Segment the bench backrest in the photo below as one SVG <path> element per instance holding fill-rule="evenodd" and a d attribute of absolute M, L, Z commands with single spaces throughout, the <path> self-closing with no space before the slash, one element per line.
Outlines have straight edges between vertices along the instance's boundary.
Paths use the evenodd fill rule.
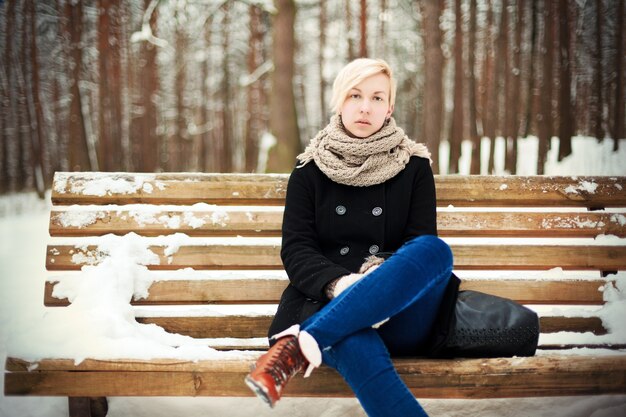
<path fill-rule="evenodd" d="M 265 347 L 264 339 L 249 342 L 242 339 L 265 337 L 275 306 L 287 282 L 279 256 L 282 210 L 288 179 L 288 175 L 234 174 L 61 173 L 54 175 L 49 235 L 53 238 L 47 250 L 46 268 L 55 273 L 46 284 L 44 302 L 48 306 L 66 306 L 69 300 L 53 297 L 55 286 L 86 264 L 100 262 L 105 254 L 98 251 L 99 238 L 107 234 L 124 235 L 131 232 L 152 238 L 151 250 L 160 258 L 158 264 L 148 266 L 155 278 L 145 299 L 131 301 L 138 306 L 137 321 L 159 324 L 167 330 L 202 338 L 237 338 L 226 343 L 215 341 L 215 348 Z M 593 238 L 600 235 L 626 236 L 626 177 L 460 176 L 436 176 L 439 234 L 451 244 L 455 260 L 455 270 L 463 280 L 463 287 L 508 297 L 529 305 L 596 306 L 603 304 L 602 288 L 611 284 L 610 273 L 626 269 L 626 245 L 609 237 Z M 571 317 L 552 308 L 540 312 L 543 333 L 562 331 L 605 333 L 601 319 L 587 314 Z M 261 313 L 244 314 L 235 308 L 232 313 L 184 314 L 166 311 L 169 305 L 215 305 L 262 304 Z M 162 313 L 142 314 L 141 306 L 163 306 Z M 175 249 L 158 237 L 177 234 Z M 559 347 L 548 340 L 540 346 L 546 349 Z M 198 271 L 191 279 L 186 268 Z"/>

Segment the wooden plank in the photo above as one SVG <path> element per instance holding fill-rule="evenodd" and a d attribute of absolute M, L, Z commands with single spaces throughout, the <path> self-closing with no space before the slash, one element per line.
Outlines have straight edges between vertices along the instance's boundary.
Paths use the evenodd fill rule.
<path fill-rule="evenodd" d="M 273 317 L 269 315 L 250 316 L 238 315 L 230 316 L 212 316 L 190 317 L 186 316 L 172 317 L 136 317 L 138 322 L 146 324 L 155 324 L 162 327 L 169 332 L 182 334 L 197 338 L 260 338 L 268 336 L 267 332 Z M 540 318 L 541 333 L 554 333 L 560 331 L 581 332 L 591 332 L 597 335 L 607 334 L 599 317 L 574 317 L 546 316 Z"/>
<path fill-rule="evenodd" d="M 132 301 L 133 305 L 208 304 L 277 303 L 288 281 L 280 279 L 230 279 L 182 280 L 168 280 L 156 281 L 149 287 L 149 298 Z M 602 292 L 598 289 L 607 283 L 603 280 L 551 280 L 507 279 L 505 280 L 464 280 L 461 285 L 461 289 L 470 289 L 513 299 L 524 304 L 603 304 Z M 52 296 L 56 282 L 46 282 L 43 303 L 47 306 L 67 306 L 70 302 L 66 299 L 59 299 Z"/>
<path fill-rule="evenodd" d="M 275 210 L 258 210 L 243 211 L 225 210 L 203 211 L 166 211 L 145 213 L 129 211 L 96 210 L 91 209 L 80 211 L 81 222 L 76 222 L 72 225 L 71 219 L 75 212 L 52 210 L 50 218 L 49 231 L 51 236 L 59 237 L 76 236 L 99 236 L 111 233 L 118 235 L 123 235 L 132 232 L 145 236 L 157 236 L 178 233 L 184 233 L 190 236 L 250 236 L 257 237 L 280 236 L 281 232 L 283 212 Z"/>
<path fill-rule="evenodd" d="M 206 174 L 172 173 L 162 174 L 82 172 L 56 172 L 54 178 L 51 198 L 54 205 L 89 204 L 193 204 L 197 203 L 239 205 L 282 205 L 284 201 L 288 178 L 287 174 Z"/>
<path fill-rule="evenodd" d="M 77 173 L 57 172 L 54 180 L 52 198 L 53 204 L 126 204 L 139 203 L 162 204 L 193 204 L 199 202 L 214 204 L 240 204 L 274 205 L 283 203 L 288 179 L 288 174 L 149 174 L 127 173 Z M 503 176 L 468 176 L 454 175 L 446 176 L 436 175 L 435 179 L 439 206 L 570 206 L 596 208 L 626 206 L 626 177 L 611 177 L 603 176 L 589 177 Z M 102 187 L 108 183 L 112 186 Z"/>
<path fill-rule="evenodd" d="M 436 360 L 410 358 L 394 360 L 396 370 L 418 398 L 492 398 L 570 395 L 590 395 L 626 392 L 626 355 L 612 356 L 543 355 L 527 358 L 464 359 Z M 5 375 L 5 395 L 129 396 L 251 396 L 252 394 L 242 382 L 253 360 L 227 361 L 205 361 L 191 362 L 168 360 L 141 361 L 137 360 L 119 361 L 103 361 L 87 360 L 75 367 L 71 360 L 41 361 L 36 371 L 26 372 L 16 370 L 18 363 L 9 364 L 10 358 L 6 364 L 13 369 Z M 323 366 L 307 379 L 297 377 L 292 380 L 285 391 L 285 396 L 309 396 L 340 397 L 353 395 L 335 371 Z"/>
<path fill-rule="evenodd" d="M 603 234 L 626 237 L 626 214 L 602 212 L 511 212 L 473 212 L 465 210 L 457 212 L 439 212 L 437 215 L 438 231 L 441 237 L 542 237 L 546 238 L 569 237 L 593 237 Z"/>
<path fill-rule="evenodd" d="M 225 209 L 210 211 L 165 211 L 142 213 L 141 212 L 109 210 L 103 209 L 87 209 L 79 211 L 81 221 L 72 223 L 72 218 L 77 211 L 63 211 L 55 210 L 51 211 L 49 230 L 51 236 L 99 236 L 110 233 L 122 235 L 132 232 L 145 236 L 155 236 L 182 233 L 193 236 L 280 236 L 282 224 L 282 211 L 259 210 L 239 211 Z M 443 211 L 438 214 L 438 233 L 444 237 L 594 237 L 601 234 L 608 234 L 626 238 L 626 216 L 618 213 L 598 212 L 473 212 L 469 211 L 455 212 Z"/>
<path fill-rule="evenodd" d="M 527 176 L 471 176 L 449 175 L 447 176 L 436 176 L 437 204 L 443 206 L 453 205 L 458 207 L 463 206 L 571 206 L 592 208 L 623 207 L 626 200 L 626 177 L 599 177 Z"/>
<path fill-rule="evenodd" d="M 626 246 L 544 245 L 467 245 L 451 245 L 454 256 L 454 264 L 457 269 L 538 270 L 559 267 L 568 270 L 591 270 L 610 271 L 626 269 Z M 189 267 L 196 269 L 282 269 L 282 264 L 279 254 L 280 249 L 279 245 L 216 245 L 181 246 L 178 251 L 170 256 L 165 255 L 165 246 L 151 246 L 150 249 L 160 257 L 159 265 L 148 265 L 151 270 L 171 270 Z M 78 270 L 84 265 L 98 263 L 100 258 L 107 255 L 98 252 L 95 246 L 89 246 L 85 249 L 68 245 L 49 245 L 47 250 L 46 265 L 47 270 Z"/>

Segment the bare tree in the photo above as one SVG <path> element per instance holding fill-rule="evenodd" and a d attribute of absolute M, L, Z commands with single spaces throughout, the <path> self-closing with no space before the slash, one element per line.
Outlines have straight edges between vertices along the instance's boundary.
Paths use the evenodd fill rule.
<path fill-rule="evenodd" d="M 12 150 L 15 143 L 17 143 L 17 136 L 15 106 L 15 97 L 11 90 L 15 84 L 14 80 L 13 47 L 14 42 L 12 37 L 15 32 L 16 6 L 16 0 L 7 0 L 5 12 L 6 19 L 5 28 L 4 64 L 0 68 L 3 72 L 2 77 L 2 89 L 3 93 L 2 100 L 2 120 L 3 128 L 0 132 L 2 151 L 2 159 L 0 175 L 0 192 L 16 191 L 16 180 L 17 176 L 12 167 Z"/>
<path fill-rule="evenodd" d="M 265 100 L 261 75 L 248 82 L 247 90 L 248 100 L 247 109 L 249 116 L 246 121 L 245 169 L 247 173 L 256 171 L 257 167 L 259 148 L 258 142 L 264 126 L 263 115 L 263 108 L 265 104 Z M 253 5 L 249 6 L 250 20 L 250 28 L 248 56 L 248 72 L 251 76 L 257 72 L 262 63 L 263 36 L 264 32 L 261 21 L 263 13 L 261 9 Z"/>
<path fill-rule="evenodd" d="M 468 117 L 469 121 L 470 135 L 472 146 L 472 150 L 470 168 L 470 174 L 480 174 L 480 137 L 478 133 L 477 122 L 478 121 L 477 106 L 476 77 L 476 52 L 477 46 L 476 42 L 477 28 L 477 0 L 470 0 L 470 22 L 468 42 L 469 42 L 468 67 L 468 86 L 469 104 L 468 108 L 469 112 Z"/>
<path fill-rule="evenodd" d="M 121 99 L 121 83 L 120 26 L 118 17 L 120 12 L 120 0 L 99 0 L 98 41 L 99 79 L 99 123 L 98 154 L 99 169 L 105 171 L 121 171 L 122 152 L 121 139 L 122 134 L 121 123 L 122 118 Z"/>
<path fill-rule="evenodd" d="M 615 85 L 615 97 L 614 112 L 612 134 L 614 141 L 614 150 L 617 151 L 619 146 L 619 140 L 626 138 L 625 117 L 625 113 L 626 101 L 624 89 L 626 88 L 625 74 L 626 64 L 626 54 L 624 37 L 626 32 L 624 25 L 625 21 L 625 8 L 624 1 L 620 1 L 618 4 L 617 18 L 615 34 L 615 39 L 616 63 L 615 68 L 616 72 Z"/>
<path fill-rule="evenodd" d="M 232 146 L 233 136 L 232 132 L 231 99 L 230 89 L 231 85 L 230 58 L 229 54 L 231 29 L 230 24 L 231 17 L 230 4 L 225 2 L 222 8 L 224 15 L 222 22 L 222 50 L 223 48 L 222 72 L 220 89 L 221 107 L 221 115 L 222 133 L 220 138 L 219 169 L 220 172 L 231 172 L 233 167 L 232 158 Z"/>
<path fill-rule="evenodd" d="M 326 94 L 326 82 L 324 76 L 324 52 L 326 48 L 326 37 L 327 15 L 327 4 L 326 0 L 320 0 L 319 5 L 320 9 L 319 24 L 319 34 L 320 38 L 319 41 L 320 45 L 319 54 L 319 68 L 320 90 L 320 114 L 323 121 L 327 113 Z"/>
<path fill-rule="evenodd" d="M 559 161 L 566 157 L 572 153 L 572 137 L 575 131 L 575 119 L 573 115 L 571 99 L 571 88 L 572 76 L 571 72 L 570 37 L 570 30 L 571 14 L 568 0 L 559 0 L 558 9 L 559 7 L 559 38 L 560 46 L 559 50 L 560 66 L 560 98 L 559 102 L 560 106 L 559 111 L 559 146 L 558 159 Z"/>
<path fill-rule="evenodd" d="M 25 16 L 29 18 L 30 46 L 31 79 L 30 86 L 30 106 L 34 114 L 31 126 L 30 136 L 31 150 L 31 161 L 36 190 L 40 198 L 44 198 L 45 188 L 51 184 L 50 176 L 44 162 L 45 147 L 44 128 L 45 123 L 41 101 L 39 96 L 40 90 L 39 61 L 37 51 L 37 38 L 35 4 L 34 0 L 27 0 L 26 5 Z"/>
<path fill-rule="evenodd" d="M 541 89 L 540 108 L 537 114 L 537 125 L 539 141 L 539 145 L 537 167 L 537 174 L 542 175 L 544 171 L 547 158 L 547 154 L 553 132 L 552 119 L 552 84 L 553 70 L 554 20 L 553 5 L 551 1 L 545 0 L 543 7 L 543 46 L 542 50 L 543 58 L 543 68 L 541 82 Z"/>
<path fill-rule="evenodd" d="M 348 60 L 351 61 L 355 59 L 356 55 L 354 50 L 354 46 L 352 28 L 352 15 L 351 4 L 352 0 L 345 0 L 345 17 L 347 36 L 346 35 L 347 45 L 347 50 Z"/>
<path fill-rule="evenodd" d="M 83 16 L 82 3 L 65 2 L 65 16 L 66 22 L 63 26 L 64 38 L 68 40 L 68 56 L 72 62 L 70 65 L 70 96 L 69 135 L 68 151 L 69 155 L 69 169 L 77 171 L 94 169 L 92 168 L 88 151 L 87 138 L 82 110 L 82 99 L 79 86 L 82 66 L 82 51 L 81 40 L 83 24 Z"/>
<path fill-rule="evenodd" d="M 421 136 L 432 154 L 433 166 L 433 172 L 439 172 L 439 154 L 438 149 L 441 137 L 443 106 L 443 77 L 444 57 L 441 49 L 442 37 L 439 21 L 445 6 L 445 0 L 426 0 L 420 3 L 423 18 L 424 60 L 424 97 L 423 132 Z"/>
<path fill-rule="evenodd" d="M 275 69 L 272 75 L 272 92 L 270 96 L 270 130 L 277 142 L 269 151 L 267 172 L 290 172 L 294 165 L 295 159 L 300 150 L 300 141 L 293 86 L 295 41 L 294 24 L 296 12 L 296 7 L 293 0 L 275 0 L 275 6 L 278 12 L 274 15 L 273 28 L 273 52 Z"/>
<path fill-rule="evenodd" d="M 157 131 L 157 122 L 158 109 L 155 102 L 159 89 L 159 84 L 157 68 L 157 48 L 152 42 L 142 41 L 139 46 L 139 50 L 137 54 L 136 65 L 131 68 L 135 70 L 131 77 L 135 85 L 134 101 L 133 107 L 139 110 L 131 115 L 131 145 L 132 165 L 134 170 L 145 172 L 155 172 L 160 166 L 159 157 L 160 141 Z M 158 10 L 150 8 L 152 0 L 144 0 L 144 13 L 149 13 L 144 18 L 148 20 L 142 24 L 149 26 L 150 33 L 155 33 L 157 29 Z"/>
<path fill-rule="evenodd" d="M 532 114 L 533 103 L 536 102 L 536 98 L 538 95 L 538 90 L 535 83 L 536 77 L 535 75 L 536 67 L 535 63 L 537 59 L 537 46 L 538 38 L 537 34 L 538 30 L 538 14 L 537 1 L 533 0 L 531 3 L 531 22 L 530 35 L 531 33 L 528 72 L 528 84 L 526 89 L 527 93 L 527 98 L 525 103 L 524 122 L 524 126 L 522 130 L 522 136 L 527 137 L 530 133 L 533 119 Z"/>
<path fill-rule="evenodd" d="M 367 0 L 361 0 L 360 3 L 360 20 L 359 18 L 360 23 L 359 28 L 360 26 L 360 42 L 359 57 L 368 57 L 367 38 Z"/>
<path fill-rule="evenodd" d="M 455 0 L 455 13 L 454 70 L 454 101 L 454 106 L 452 116 L 451 131 L 450 136 L 449 173 L 458 173 L 458 164 L 461 153 L 461 144 L 463 139 L 464 109 L 464 85 L 463 80 L 464 76 L 463 53 L 463 35 L 462 22 L 463 18 L 461 8 L 461 0 Z"/>
<path fill-rule="evenodd" d="M 379 32 L 377 46 L 377 53 L 379 57 L 386 57 L 386 47 L 387 43 L 386 34 L 386 25 L 385 25 L 387 18 L 386 19 L 387 9 L 387 0 L 380 0 L 380 11 L 379 28 Z"/>
<path fill-rule="evenodd" d="M 494 90 L 496 90 L 495 71 L 494 63 L 495 61 L 495 38 L 494 34 L 495 20 L 494 12 L 491 0 L 489 0 L 489 5 L 487 13 L 487 24 L 485 28 L 485 38 L 484 42 L 485 46 L 484 59 L 480 83 L 481 101 L 480 100 L 481 108 L 480 112 L 481 116 L 482 134 L 490 139 L 490 152 L 488 168 L 488 172 L 491 172 L 493 168 L 493 161 L 492 157 L 495 144 L 495 127 L 492 101 L 494 97 Z"/>
<path fill-rule="evenodd" d="M 507 40 L 507 44 L 511 46 L 512 50 L 507 55 L 507 69 L 505 85 L 506 85 L 505 95 L 506 99 L 503 135 L 507 145 L 505 163 L 505 169 L 512 174 L 516 174 L 517 156 L 517 148 L 519 127 L 518 122 L 520 116 L 521 70 L 521 59 L 522 19 L 524 7 L 524 0 L 516 0 L 515 14 L 512 15 L 511 24 L 514 28 L 514 37 L 513 42 Z M 511 16 L 511 10 L 506 13 Z"/>
<path fill-rule="evenodd" d="M 596 0 L 595 4 L 596 8 L 596 33 L 595 37 L 596 41 L 596 52 L 594 86 L 593 90 L 595 93 L 595 106 L 592 111 L 594 115 L 591 120 L 592 128 L 594 130 L 594 134 L 598 141 L 602 141 L 604 139 L 605 133 L 603 126 L 604 100 L 604 96 L 603 92 L 604 88 L 603 73 L 603 45 L 602 38 L 604 30 L 602 4 L 602 0 Z"/>

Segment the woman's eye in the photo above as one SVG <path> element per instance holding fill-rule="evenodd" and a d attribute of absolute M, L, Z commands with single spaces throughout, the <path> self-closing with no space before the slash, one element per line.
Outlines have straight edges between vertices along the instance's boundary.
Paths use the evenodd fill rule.
<path fill-rule="evenodd" d="M 377 101 L 383 101 L 382 97 L 374 97 L 374 100 Z"/>
<path fill-rule="evenodd" d="M 349 97 L 356 99 L 360 98 L 360 95 L 358 94 L 351 94 L 351 96 Z"/>

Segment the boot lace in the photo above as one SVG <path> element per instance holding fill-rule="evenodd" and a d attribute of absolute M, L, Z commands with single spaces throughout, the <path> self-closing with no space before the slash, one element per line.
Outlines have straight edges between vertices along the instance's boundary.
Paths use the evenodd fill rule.
<path fill-rule="evenodd" d="M 296 338 L 293 337 L 284 344 L 282 348 L 277 350 L 268 362 L 264 369 L 272 378 L 276 385 L 277 389 L 281 389 L 284 384 L 293 376 L 304 367 L 306 361 L 304 357 L 301 353 Z"/>

